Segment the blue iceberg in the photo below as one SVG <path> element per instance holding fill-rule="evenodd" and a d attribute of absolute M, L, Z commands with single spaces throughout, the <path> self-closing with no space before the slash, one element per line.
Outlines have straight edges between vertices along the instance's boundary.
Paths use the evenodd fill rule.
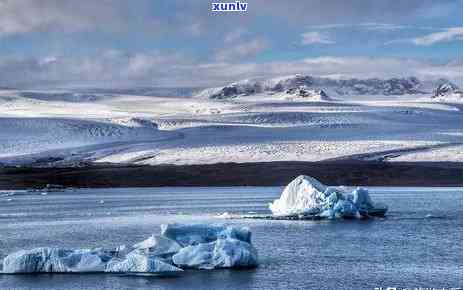
<path fill-rule="evenodd" d="M 368 190 L 364 188 L 357 188 L 351 192 L 339 187 L 328 187 L 312 177 L 301 175 L 296 178 L 285 187 L 279 199 L 269 204 L 269 208 L 274 216 L 279 217 L 286 217 L 306 219 L 307 218 L 328 218 L 332 219 L 337 218 L 358 218 L 374 216 L 384 216 L 388 209 L 385 205 L 373 202 L 370 197 Z"/>
<path fill-rule="evenodd" d="M 29 250 L 21 250 L 8 255 L 3 260 L 3 267 L 2 272 L 6 274 L 89 272 L 130 273 L 172 273 L 181 272 L 184 268 L 205 269 L 254 267 L 258 265 L 257 252 L 251 242 L 251 230 L 246 227 L 228 226 L 220 224 L 169 224 L 161 226 L 161 234 L 152 236 L 145 240 L 135 244 L 130 248 L 121 246 L 114 250 L 96 249 L 67 249 L 46 247 Z"/>

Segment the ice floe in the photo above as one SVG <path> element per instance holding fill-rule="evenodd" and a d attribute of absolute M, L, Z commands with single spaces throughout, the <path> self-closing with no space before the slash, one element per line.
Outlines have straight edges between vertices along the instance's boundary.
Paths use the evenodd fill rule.
<path fill-rule="evenodd" d="M 284 189 L 280 198 L 268 205 L 274 216 L 282 217 L 319 218 L 352 218 L 372 216 L 384 216 L 387 210 L 387 205 L 373 203 L 366 188 L 358 188 L 349 193 L 345 188 L 339 187 L 329 187 L 324 185 L 313 177 L 301 175 L 289 183 Z"/>
<path fill-rule="evenodd" d="M 133 248 L 134 248 L 154 256 L 160 256 L 178 253 L 182 248 L 177 242 L 168 238 L 161 236 L 154 236 L 154 235 L 149 238 L 141 242 L 134 245 Z"/>
<path fill-rule="evenodd" d="M 21 250 L 7 256 L 3 261 L 3 273 L 44 273 L 83 272 L 104 272 L 106 264 L 112 257 L 110 253 L 99 249 L 93 250 L 88 249 L 70 250 L 57 248 L 43 247 L 30 250 Z"/>
<path fill-rule="evenodd" d="M 180 250 L 181 251 L 173 256 L 173 263 L 184 268 L 210 269 L 219 268 L 252 267 L 257 266 L 257 251 L 250 243 L 230 238 L 218 239 L 213 242 L 188 246 Z"/>
<path fill-rule="evenodd" d="M 183 270 L 171 264 L 165 262 L 157 257 L 140 253 L 140 252 L 135 251 L 128 254 L 125 259 L 114 259 L 110 260 L 106 267 L 106 272 L 111 272 L 126 273 L 128 272 L 145 273 L 181 272 Z"/>
<path fill-rule="evenodd" d="M 30 250 L 21 250 L 4 257 L 2 272 L 7 274 L 30 273 L 100 272 L 123 273 L 170 273 L 181 272 L 183 268 L 205 269 L 245 267 L 257 267 L 258 260 L 257 251 L 251 243 L 251 231 L 246 227 L 227 226 L 220 224 L 168 224 L 161 226 L 161 235 L 154 235 L 145 240 L 135 244 L 131 247 L 121 246 L 113 250 L 97 249 L 67 249 L 47 247 L 37 248 Z"/>
<path fill-rule="evenodd" d="M 219 239 L 234 239 L 246 242 L 251 244 L 251 232 L 249 228 L 245 227 L 226 226 L 221 224 L 215 224 L 211 225 L 203 224 L 174 224 L 161 225 L 161 235 L 176 241 L 183 247 L 196 244 L 213 242 Z"/>

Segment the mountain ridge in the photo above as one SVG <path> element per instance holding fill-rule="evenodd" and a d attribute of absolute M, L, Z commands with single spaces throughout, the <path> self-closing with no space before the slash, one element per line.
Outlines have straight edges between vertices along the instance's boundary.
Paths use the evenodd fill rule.
<path fill-rule="evenodd" d="M 434 81 L 422 81 L 415 77 L 393 78 L 382 79 L 374 78 L 358 79 L 360 78 L 339 79 L 298 74 L 298 75 L 261 80 L 257 79 L 248 79 L 231 83 L 222 87 L 211 88 L 201 91 L 197 96 L 205 97 L 213 99 L 225 99 L 262 93 L 286 93 L 300 89 L 322 91 L 327 95 L 331 96 L 356 95 L 394 95 L 417 94 L 431 94 L 436 86 L 446 83 L 456 86 L 447 79 L 438 79 Z"/>

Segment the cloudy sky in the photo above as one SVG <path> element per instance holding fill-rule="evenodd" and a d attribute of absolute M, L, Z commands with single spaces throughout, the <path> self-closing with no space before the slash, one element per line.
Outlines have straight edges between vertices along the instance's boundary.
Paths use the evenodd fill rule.
<path fill-rule="evenodd" d="M 463 86 L 463 0 L 368 0 L 293 0 L 289 1 L 263 0 L 248 0 L 248 12 L 212 12 L 209 0 L 12 0 L 0 0 L 0 86 L 125 86 L 138 85 L 161 86 L 214 86 L 249 77 L 267 77 L 300 73 L 340 77 L 376 77 L 415 76 L 426 78 L 446 77 Z"/>

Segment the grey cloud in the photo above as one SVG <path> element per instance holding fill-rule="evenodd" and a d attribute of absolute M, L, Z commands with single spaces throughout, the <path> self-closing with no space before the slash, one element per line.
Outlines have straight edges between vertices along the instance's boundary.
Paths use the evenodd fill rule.
<path fill-rule="evenodd" d="M 348 23 L 355 23 L 375 21 L 384 21 L 401 20 L 408 21 L 410 17 L 432 10 L 436 6 L 436 2 L 440 2 L 437 4 L 456 2 L 456 1 L 409 0 L 407 1 L 398 1 L 390 0 L 386 1 L 380 0 L 373 0 L 369 1 L 359 0 L 353 0 L 349 1 L 337 0 L 326 1 L 320 0 L 300 0 L 288 1 L 266 0 L 250 0 L 249 11 L 257 10 L 263 14 L 270 14 L 275 17 L 283 18 L 293 22 L 305 24 L 325 24 Z"/>
<path fill-rule="evenodd" d="M 308 31 L 310 32 L 306 32 L 301 35 L 302 38 L 301 43 L 302 45 L 321 44 L 333 44 L 336 42 L 329 37 L 329 36 L 324 33 L 323 33 L 316 31 Z"/>
<path fill-rule="evenodd" d="M 232 43 L 242 38 L 242 36 L 248 33 L 249 32 L 245 29 L 243 28 L 239 28 L 235 29 L 226 34 L 224 40 L 225 43 Z"/>
<path fill-rule="evenodd" d="M 251 40 L 246 42 L 240 43 L 233 45 L 229 45 L 219 50 L 216 54 L 216 58 L 220 61 L 239 61 L 245 58 L 255 56 L 265 50 L 269 46 L 265 40 L 258 38 Z"/>
<path fill-rule="evenodd" d="M 242 79 L 257 77 L 274 77 L 299 73 L 323 76 L 342 77 L 385 77 L 416 76 L 422 78 L 433 78 L 446 77 L 462 85 L 463 78 L 463 61 L 454 60 L 444 63 L 421 59 L 384 57 L 331 57 L 331 56 L 307 58 L 291 61 L 273 61 L 261 63 L 249 62 L 244 62 L 235 63 L 226 61 L 204 62 L 175 53 L 166 53 L 156 52 L 140 54 L 133 54 L 117 51 L 109 51 L 93 57 L 48 57 L 44 59 L 9 57 L 0 58 L 0 70 L 9 72 L 2 75 L 1 85 L 10 86 L 79 85 L 95 85 L 110 84 L 114 86 L 135 85 L 170 86 L 215 86 Z"/>
<path fill-rule="evenodd" d="M 452 27 L 439 32 L 437 32 L 431 33 L 427 35 L 411 39 L 411 43 L 412 42 L 417 45 L 422 45 L 426 46 L 431 45 L 438 43 L 457 41 L 459 41 L 463 40 L 463 27 Z"/>
<path fill-rule="evenodd" d="M 107 30 L 116 31 L 122 29 L 127 24 L 128 18 L 124 17 L 125 13 L 123 8 L 120 2 L 104 0 L 100 1 L 85 1 L 57 0 L 43 0 L 39 1 L 29 0 L 0 0 L 0 35 L 9 35 L 26 33 L 36 31 L 58 31 L 69 32 L 85 30 Z"/>
<path fill-rule="evenodd" d="M 177 0 L 152 2 L 148 0 L 129 1 L 121 0 L 82 0 L 78 1 L 68 0 L 0 0 L 0 35 L 20 34 L 35 31 L 66 31 L 97 30 L 130 32 L 173 33 L 178 33 L 183 31 L 197 37 L 203 35 L 205 31 L 214 34 L 223 33 L 239 26 L 245 26 L 253 21 L 257 16 L 262 21 L 271 22 L 278 18 L 290 23 L 302 25 L 320 25 L 329 24 L 389 21 L 400 19 L 407 21 L 410 17 L 422 15 L 436 11 L 436 6 L 450 6 L 457 1 L 444 0 L 440 1 L 423 0 L 394 1 L 372 0 L 371 1 L 357 0 L 346 1 L 342 0 L 294 0 L 290 1 L 272 0 L 249 0 L 249 10 L 245 13 L 212 13 L 210 7 L 212 1 L 187 1 Z M 393 26 L 383 26 L 382 29 L 391 29 Z M 439 15 L 444 15 L 441 8 Z"/>

